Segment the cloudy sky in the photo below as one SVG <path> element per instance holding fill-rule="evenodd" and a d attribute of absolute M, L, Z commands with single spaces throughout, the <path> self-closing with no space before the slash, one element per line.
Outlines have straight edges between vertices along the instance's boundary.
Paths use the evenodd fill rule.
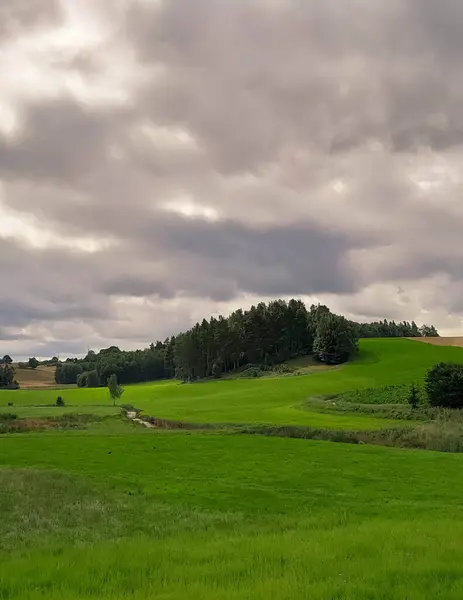
<path fill-rule="evenodd" d="M 2 0 L 0 10 L 0 353 L 29 356 L 69 355 L 112 344 L 132 349 L 179 331 L 200 318 L 275 297 L 304 297 L 308 302 L 321 301 L 352 318 L 367 320 L 385 317 L 435 323 L 443 334 L 463 333 L 463 77 L 463 2 L 457 0 L 148 0 Z"/>

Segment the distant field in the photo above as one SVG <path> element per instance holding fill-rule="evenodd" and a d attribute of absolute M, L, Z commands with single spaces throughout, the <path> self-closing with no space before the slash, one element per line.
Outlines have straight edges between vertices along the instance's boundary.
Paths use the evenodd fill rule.
<path fill-rule="evenodd" d="M 463 347 L 463 337 L 433 337 L 407 338 L 414 341 L 418 341 L 429 344 L 439 346 L 446 346 Z"/>
<path fill-rule="evenodd" d="M 35 369 L 20 369 L 15 363 L 15 377 L 22 389 L 56 387 L 55 377 L 56 367 L 54 366 L 39 366 Z"/>
<path fill-rule="evenodd" d="M 122 402 L 132 404 L 154 417 L 206 423 L 254 423 L 300 425 L 349 429 L 374 429 L 398 424 L 374 417 L 359 415 L 329 415 L 310 410 L 301 410 L 302 405 L 308 397 L 329 394 L 337 394 L 348 391 L 421 381 L 429 367 L 440 361 L 463 362 L 463 349 L 420 344 L 405 339 L 376 339 L 372 340 L 361 340 L 359 356 L 356 360 L 340 368 L 307 375 L 247 380 L 228 380 L 184 385 L 171 381 L 131 386 L 127 386 Z M 36 390 L 0 391 L 0 410 L 11 401 L 16 406 L 33 406 L 54 405 L 57 394 L 56 390 Z M 83 411 L 90 405 L 103 406 L 111 404 L 106 389 L 80 389 L 74 388 L 60 392 L 67 405 Z"/>

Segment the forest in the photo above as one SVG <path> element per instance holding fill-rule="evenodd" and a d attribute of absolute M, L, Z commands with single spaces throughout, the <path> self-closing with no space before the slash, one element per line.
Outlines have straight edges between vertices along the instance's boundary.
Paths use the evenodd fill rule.
<path fill-rule="evenodd" d="M 333 313 L 325 305 L 313 305 L 308 309 L 301 300 L 293 299 L 289 301 L 278 300 L 253 306 L 248 310 L 237 310 L 227 317 L 210 318 L 194 325 L 191 329 L 151 345 L 143 350 L 123 351 L 114 345 L 97 353 L 90 351 L 83 359 L 71 358 L 57 364 L 56 379 L 57 384 L 76 384 L 81 387 L 94 387 L 105 385 L 110 375 L 115 374 L 121 384 L 176 378 L 185 381 L 195 381 L 208 378 L 217 378 L 247 365 L 273 366 L 299 356 L 312 354 L 315 360 L 328 364 L 340 364 L 349 360 L 356 353 L 358 339 L 366 337 L 404 337 L 439 336 L 435 327 L 426 325 L 419 327 L 413 322 L 380 321 L 371 323 L 356 323 Z"/>

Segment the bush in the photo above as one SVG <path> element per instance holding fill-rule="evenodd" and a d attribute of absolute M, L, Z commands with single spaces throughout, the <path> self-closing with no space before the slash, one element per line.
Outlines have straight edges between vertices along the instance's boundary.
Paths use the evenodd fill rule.
<path fill-rule="evenodd" d="M 29 357 L 28 366 L 32 369 L 36 369 L 39 365 L 40 364 L 38 360 L 34 357 L 30 358 Z"/>
<path fill-rule="evenodd" d="M 280 374 L 292 374 L 296 372 L 298 370 L 293 367 L 285 363 L 278 365 L 273 369 L 275 373 Z"/>
<path fill-rule="evenodd" d="M 76 379 L 77 387 L 80 387 L 78 388 L 87 387 L 88 385 L 88 372 L 84 372 L 77 375 L 77 381 Z"/>
<path fill-rule="evenodd" d="M 429 404 L 434 407 L 457 408 L 463 408 L 463 365 L 451 363 L 439 363 L 428 371 L 425 381 L 425 388 L 429 400 Z"/>
<path fill-rule="evenodd" d="M 62 397 L 60 396 L 58 396 L 56 402 L 56 406 L 60 406 L 61 407 L 65 406 L 65 403 Z"/>
<path fill-rule="evenodd" d="M 409 391 L 408 400 L 408 404 L 413 408 L 411 409 L 416 409 L 419 403 L 419 393 L 415 385 L 416 384 L 412 384 Z"/>
<path fill-rule="evenodd" d="M 8 402 L 8 406 L 11 407 L 13 406 L 13 402 Z"/>
<path fill-rule="evenodd" d="M 87 387 L 92 388 L 98 387 L 100 386 L 100 382 L 98 376 L 98 374 L 96 370 L 92 370 L 87 373 Z"/>
<path fill-rule="evenodd" d="M 262 376 L 264 372 L 260 369 L 256 367 L 250 367 L 245 369 L 239 374 L 240 379 L 241 378 L 257 378 Z"/>
<path fill-rule="evenodd" d="M 12 413 L 0 413 L 0 421 L 12 421 L 17 419 L 17 415 Z"/>

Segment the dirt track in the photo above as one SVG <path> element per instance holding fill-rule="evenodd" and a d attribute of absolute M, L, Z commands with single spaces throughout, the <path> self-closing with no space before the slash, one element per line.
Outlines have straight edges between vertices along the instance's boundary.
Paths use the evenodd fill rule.
<path fill-rule="evenodd" d="M 406 338 L 408 339 L 425 343 L 442 346 L 452 346 L 463 347 L 463 337 L 427 337 L 425 338 L 422 337 L 418 338 Z"/>

